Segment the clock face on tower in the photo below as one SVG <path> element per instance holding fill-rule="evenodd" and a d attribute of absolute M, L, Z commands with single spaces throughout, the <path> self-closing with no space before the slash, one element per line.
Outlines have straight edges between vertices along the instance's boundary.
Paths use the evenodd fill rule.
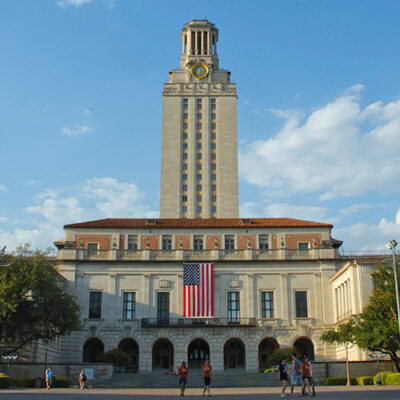
<path fill-rule="evenodd" d="M 205 78 L 208 74 L 208 66 L 200 62 L 196 62 L 191 68 L 191 72 L 192 76 L 196 79 L 201 79 Z"/>

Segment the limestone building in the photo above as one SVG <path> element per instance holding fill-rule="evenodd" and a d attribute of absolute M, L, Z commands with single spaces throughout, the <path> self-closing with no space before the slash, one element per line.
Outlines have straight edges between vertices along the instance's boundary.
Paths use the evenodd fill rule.
<path fill-rule="evenodd" d="M 343 355 L 320 341 L 321 333 L 353 313 L 360 312 L 372 288 L 369 271 L 370 265 L 342 259 L 338 254 L 341 242 L 332 238 L 330 224 L 283 218 L 238 218 L 237 134 L 236 129 L 236 90 L 228 71 L 220 70 L 217 50 L 218 30 L 206 20 L 195 20 L 185 25 L 182 31 L 182 49 L 181 68 L 170 72 L 169 82 L 164 85 L 163 100 L 161 194 L 161 219 L 107 219 L 65 225 L 65 239 L 54 243 L 58 248 L 59 269 L 81 305 L 83 329 L 61 339 L 49 351 L 49 359 L 79 362 L 95 361 L 101 352 L 117 348 L 131 354 L 133 368 L 143 371 L 164 368 L 187 359 L 190 367 L 198 367 L 207 356 L 216 370 L 243 368 L 254 371 L 265 366 L 268 355 L 277 347 L 294 346 L 315 360 L 334 360 Z M 184 264 L 203 264 L 213 264 L 213 316 L 205 318 L 183 317 L 184 279 Z M 352 356 L 359 359 L 367 356 L 353 348 Z"/>

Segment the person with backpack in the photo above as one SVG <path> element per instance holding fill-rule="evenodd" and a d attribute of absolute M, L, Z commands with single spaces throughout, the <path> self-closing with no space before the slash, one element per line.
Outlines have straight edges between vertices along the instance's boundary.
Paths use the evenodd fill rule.
<path fill-rule="evenodd" d="M 49 390 L 52 386 L 53 381 L 54 377 L 54 373 L 52 368 L 50 365 L 45 371 L 46 389 Z"/>
<path fill-rule="evenodd" d="M 294 386 L 297 384 L 302 385 L 303 383 L 301 375 L 301 364 L 300 360 L 296 358 L 296 353 L 292 353 L 292 367 L 291 386 L 291 395 L 293 395 Z"/>
<path fill-rule="evenodd" d="M 84 389 L 85 385 L 85 383 L 87 379 L 85 372 L 85 371 L 86 370 L 82 369 L 78 377 L 78 381 L 79 383 L 80 389 Z"/>

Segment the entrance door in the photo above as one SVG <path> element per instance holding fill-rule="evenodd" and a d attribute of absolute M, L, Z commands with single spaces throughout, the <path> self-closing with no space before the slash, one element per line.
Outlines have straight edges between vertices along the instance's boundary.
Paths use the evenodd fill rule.
<path fill-rule="evenodd" d="M 159 368 L 168 368 L 174 365 L 174 359 L 173 348 L 172 344 L 169 340 L 165 339 L 160 339 L 153 345 L 152 356 L 153 361 L 152 364 L 152 369 Z"/>
<path fill-rule="evenodd" d="M 200 339 L 196 339 L 189 344 L 188 351 L 188 364 L 189 368 L 200 368 L 203 364 L 205 359 L 209 359 L 209 345 L 205 341 Z"/>
<path fill-rule="evenodd" d="M 163 325 L 168 325 L 169 323 L 169 293 L 167 292 L 158 292 L 157 295 L 157 323 Z"/>
<path fill-rule="evenodd" d="M 237 339 L 231 339 L 227 341 L 224 347 L 224 365 L 225 369 L 230 368 L 245 368 L 245 349 L 243 344 L 241 340 Z"/>

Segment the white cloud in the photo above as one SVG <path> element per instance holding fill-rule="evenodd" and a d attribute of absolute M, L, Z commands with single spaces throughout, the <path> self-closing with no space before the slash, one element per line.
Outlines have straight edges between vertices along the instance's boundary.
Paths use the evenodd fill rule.
<path fill-rule="evenodd" d="M 29 215 L 34 216 L 35 220 L 23 218 L 19 221 L 11 220 L 6 217 L 0 217 L 0 222 L 13 224 L 13 228 L 7 229 L 3 224 L 0 228 L 0 245 L 6 245 L 10 250 L 22 243 L 27 242 L 32 243 L 33 247 L 45 248 L 52 245 L 53 241 L 58 240 L 64 237 L 63 225 L 70 223 L 80 222 L 110 217 L 148 217 L 155 218 L 159 216 L 158 211 L 153 210 L 145 201 L 145 197 L 141 190 L 134 183 L 120 182 L 113 178 L 92 178 L 81 185 L 70 189 L 47 189 L 36 196 L 34 200 L 35 204 L 26 207 L 23 211 Z M 18 228 L 23 223 L 24 229 Z"/>
<path fill-rule="evenodd" d="M 73 6 L 78 8 L 84 5 L 91 3 L 94 0 L 58 0 L 57 2 L 56 0 L 56 5 L 62 8 L 67 8 Z"/>
<path fill-rule="evenodd" d="M 389 221 L 383 217 L 377 225 L 370 225 L 361 222 L 342 228 L 335 228 L 333 232 L 333 236 L 345 241 L 342 247 L 344 251 L 361 250 L 387 250 L 385 245 L 394 238 L 400 238 L 400 207 L 396 214 L 394 221 Z"/>
<path fill-rule="evenodd" d="M 25 185 L 30 186 L 38 185 L 40 182 L 39 180 L 31 179 L 27 181 L 26 180 Z"/>
<path fill-rule="evenodd" d="M 254 142 L 240 150 L 240 175 L 249 182 L 265 189 L 266 196 L 284 197 L 301 193 L 315 194 L 322 200 L 328 200 L 337 197 L 357 196 L 368 191 L 400 192 L 400 180 L 394 178 L 400 176 L 400 164 L 398 159 L 400 152 L 400 100 L 385 105 L 381 102 L 370 105 L 363 110 L 360 106 L 360 91 L 363 85 L 354 85 L 342 96 L 324 106 L 313 111 L 304 119 L 299 111 L 283 110 L 271 110 L 277 117 L 285 118 L 285 123 L 278 133 L 268 138 Z"/>
<path fill-rule="evenodd" d="M 62 134 L 72 137 L 75 136 L 84 135 L 89 133 L 93 131 L 94 130 L 90 127 L 85 125 L 76 125 L 76 126 L 72 128 L 68 127 L 64 127 L 62 130 Z"/>
<path fill-rule="evenodd" d="M 7 192 L 8 192 L 8 188 L 4 185 L 0 184 L 0 191 Z"/>
<path fill-rule="evenodd" d="M 363 209 L 370 208 L 371 206 L 372 205 L 361 203 L 359 204 L 355 204 L 350 206 L 346 208 L 341 210 L 341 213 L 346 215 L 356 213 Z"/>
<path fill-rule="evenodd" d="M 324 207 L 308 206 L 297 206 L 284 203 L 271 203 L 267 204 L 263 203 L 248 202 L 240 205 L 240 215 L 243 217 L 259 217 L 282 218 L 292 218 L 319 222 L 323 221 L 326 222 L 326 216 L 328 209 Z"/>

